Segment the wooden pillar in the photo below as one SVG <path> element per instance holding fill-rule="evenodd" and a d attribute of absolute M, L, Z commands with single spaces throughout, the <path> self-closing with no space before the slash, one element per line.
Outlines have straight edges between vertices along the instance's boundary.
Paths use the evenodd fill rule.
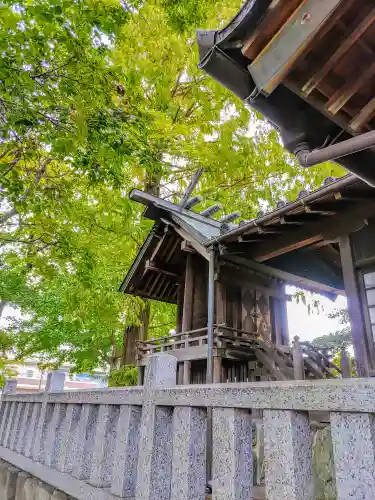
<path fill-rule="evenodd" d="M 295 380 L 302 380 L 305 378 L 304 365 L 303 355 L 300 343 L 300 339 L 297 335 L 294 339 L 293 354 L 293 360 L 294 376 Z"/>
<path fill-rule="evenodd" d="M 255 302 L 255 291 L 250 289 L 245 284 L 241 289 L 241 328 L 246 331 L 250 333 L 256 331 L 256 326 L 253 319 L 252 314 L 252 310 L 254 306 Z"/>
<path fill-rule="evenodd" d="M 222 381 L 222 358 L 219 356 L 214 356 L 213 361 L 213 383 L 221 383 Z"/>
<path fill-rule="evenodd" d="M 187 255 L 186 264 L 185 278 L 184 291 L 183 308 L 182 317 L 182 332 L 192 330 L 193 306 L 194 278 L 193 261 L 193 257 L 192 253 Z"/>
<path fill-rule="evenodd" d="M 289 345 L 289 336 L 287 316 L 287 310 L 286 301 L 274 297 L 270 297 L 271 318 L 272 330 L 272 335 L 273 341 L 278 345 Z"/>
<path fill-rule="evenodd" d="M 369 360 L 368 349 L 366 339 L 366 333 L 362 307 L 360 300 L 359 289 L 357 281 L 351 244 L 349 234 L 339 238 L 340 250 L 343 274 L 349 314 L 357 369 L 358 376 L 365 377 L 369 376 Z"/>
<path fill-rule="evenodd" d="M 184 361 L 183 366 L 183 384 L 185 385 L 189 385 L 191 380 L 191 361 Z"/>
<path fill-rule="evenodd" d="M 347 352 L 345 348 L 341 348 L 340 359 L 340 367 L 342 371 L 342 377 L 345 378 L 350 378 L 351 376 L 351 371 L 350 360 Z"/>
<path fill-rule="evenodd" d="M 216 280 L 215 285 L 215 298 L 216 306 L 215 304 L 216 320 L 216 324 L 222 324 L 226 323 L 226 288 L 224 283 Z"/>
<path fill-rule="evenodd" d="M 144 384 L 144 377 L 145 367 L 143 366 L 138 366 L 138 385 L 140 386 Z"/>
<path fill-rule="evenodd" d="M 183 312 L 184 302 L 184 288 L 180 283 L 179 288 L 177 295 L 177 301 L 176 322 L 176 332 L 179 333 L 182 331 Z"/>

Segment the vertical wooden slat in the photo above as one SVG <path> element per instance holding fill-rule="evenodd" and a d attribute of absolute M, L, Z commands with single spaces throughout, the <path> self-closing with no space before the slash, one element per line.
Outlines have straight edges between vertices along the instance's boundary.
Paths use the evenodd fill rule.
<path fill-rule="evenodd" d="M 284 410 L 264 410 L 264 436 L 266 493 L 267 500 L 314 500 L 312 473 L 312 438 L 309 419 L 307 414 Z"/>
<path fill-rule="evenodd" d="M 223 324 L 227 322 L 226 315 L 226 288 L 224 283 L 216 280 L 215 285 L 216 289 L 215 294 L 215 299 L 216 305 L 215 309 L 216 313 L 216 324 Z"/>
<path fill-rule="evenodd" d="M 228 408 L 214 408 L 212 412 L 213 434 L 213 455 L 212 478 L 212 500 L 248 500 L 252 498 L 253 486 L 252 441 L 252 431 L 251 418 L 249 411 L 245 410 Z"/>
<path fill-rule="evenodd" d="M 183 362 L 183 384 L 185 385 L 189 385 L 191 382 L 191 361 L 186 360 L 186 361 Z"/>
<path fill-rule="evenodd" d="M 221 356 L 214 356 L 213 361 L 213 383 L 221 383 L 222 381 L 221 374 L 222 376 L 222 360 Z"/>
<path fill-rule="evenodd" d="M 343 413 L 331 413 L 331 430 L 334 458 L 337 495 L 337 500 L 373 500 L 375 497 L 375 420 L 373 415 L 367 414 Z"/>

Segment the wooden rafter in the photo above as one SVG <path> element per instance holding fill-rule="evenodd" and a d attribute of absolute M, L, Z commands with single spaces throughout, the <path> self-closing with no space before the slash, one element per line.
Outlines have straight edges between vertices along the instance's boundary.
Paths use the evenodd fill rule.
<path fill-rule="evenodd" d="M 336 91 L 328 101 L 326 105 L 327 111 L 335 115 L 375 74 L 375 61 L 367 68 L 364 73 L 360 73 L 359 75 L 355 74 L 351 80 L 342 87 Z"/>
<path fill-rule="evenodd" d="M 250 257 L 262 263 L 267 260 L 289 252 L 318 242 L 323 239 L 331 239 L 339 237 L 340 235 L 352 230 L 358 229 L 358 224 L 360 225 L 364 218 L 368 217 L 375 213 L 375 202 L 372 201 L 367 203 L 359 204 L 351 208 L 344 210 L 337 215 L 329 216 L 323 221 L 319 221 L 309 224 L 297 229 L 291 234 L 282 235 L 270 242 L 266 242 L 254 248 L 254 252 L 250 253 Z"/>
<path fill-rule="evenodd" d="M 353 119 L 349 124 L 352 130 L 357 132 L 361 130 L 375 115 L 375 97 L 373 97 L 368 103 Z"/>
<path fill-rule="evenodd" d="M 308 80 L 302 88 L 302 91 L 306 97 L 316 88 L 333 68 L 336 64 L 353 46 L 356 42 L 375 21 L 375 8 L 370 11 L 370 12 L 354 30 L 350 33 L 346 39 L 319 70 Z"/>

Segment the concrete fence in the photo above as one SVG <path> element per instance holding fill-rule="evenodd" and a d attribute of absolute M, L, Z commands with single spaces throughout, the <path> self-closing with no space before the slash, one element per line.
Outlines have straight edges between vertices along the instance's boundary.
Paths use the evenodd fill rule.
<path fill-rule="evenodd" d="M 52 374 L 45 393 L 17 393 L 11 382 L 2 395 L 0 426 L 0 459 L 74 498 L 82 500 L 113 500 L 119 498 L 141 500 L 201 500 L 205 499 L 207 430 L 208 414 L 212 422 L 212 499 L 217 500 L 251 500 L 253 491 L 252 440 L 252 410 L 262 415 L 264 432 L 265 488 L 267 500 L 313 500 L 311 415 L 315 412 L 327 412 L 330 419 L 338 500 L 375 500 L 375 379 L 339 379 L 312 381 L 268 382 L 197 386 L 176 386 L 176 358 L 166 354 L 150 356 L 143 387 L 62 392 L 63 380 L 61 373 Z"/>

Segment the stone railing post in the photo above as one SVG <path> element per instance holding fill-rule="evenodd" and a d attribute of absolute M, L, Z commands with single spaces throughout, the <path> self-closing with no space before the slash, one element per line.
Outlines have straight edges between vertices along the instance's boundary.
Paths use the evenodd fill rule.
<path fill-rule="evenodd" d="M 264 440 L 266 495 L 267 500 L 278 500 L 282 499 L 295 500 L 314 500 L 312 469 L 312 437 L 308 413 L 285 410 L 264 410 Z"/>
<path fill-rule="evenodd" d="M 294 376 L 295 380 L 302 380 L 305 378 L 304 367 L 303 353 L 299 338 L 297 335 L 295 338 L 294 336 L 293 349 L 293 360 Z"/>
<path fill-rule="evenodd" d="M 140 429 L 139 451 L 137 471 L 137 482 L 135 490 L 135 500 L 170 500 L 172 464 L 172 423 L 173 409 L 169 407 L 163 407 L 155 406 L 153 399 L 153 389 L 163 387 L 172 388 L 176 386 L 177 361 L 175 357 L 167 354 L 150 355 L 146 369 L 144 389 L 145 390 Z"/>
<path fill-rule="evenodd" d="M 4 444 L 5 438 L 9 424 L 9 417 L 14 407 L 11 402 L 4 401 L 8 394 L 16 393 L 17 385 L 17 379 L 7 379 L 5 382 L 2 393 L 1 401 L 0 414 L 1 423 L 0 424 L 0 445 Z"/>
<path fill-rule="evenodd" d="M 8 394 L 15 393 L 17 388 L 17 379 L 7 379 L 5 382 L 2 393 L 3 395 L 4 396 Z"/>
<path fill-rule="evenodd" d="M 331 430 L 334 460 L 337 494 L 337 500 L 348 500 L 352 499 L 373 500 L 375 492 L 375 439 L 374 435 L 375 423 L 375 417 L 371 414 L 360 414 L 341 412 L 343 413 L 331 413 Z"/>
<path fill-rule="evenodd" d="M 55 429 L 50 432 L 50 426 L 53 424 L 54 404 L 47 404 L 47 395 L 51 392 L 59 392 L 64 390 L 65 376 L 64 372 L 55 371 L 48 373 L 45 390 L 45 396 L 40 409 L 40 414 L 35 426 L 35 435 L 33 436 L 32 457 L 34 461 L 40 462 L 44 463 L 46 446 L 50 448 L 47 444 L 47 438 L 54 439 Z M 30 429 L 31 433 L 34 429 Z"/>
<path fill-rule="evenodd" d="M 212 466 L 212 484 L 213 498 L 216 500 L 245 500 L 253 497 L 253 474 L 252 451 L 252 428 L 250 411 L 246 410 L 233 408 L 213 408 L 212 413 L 212 435 L 213 439 Z"/>

